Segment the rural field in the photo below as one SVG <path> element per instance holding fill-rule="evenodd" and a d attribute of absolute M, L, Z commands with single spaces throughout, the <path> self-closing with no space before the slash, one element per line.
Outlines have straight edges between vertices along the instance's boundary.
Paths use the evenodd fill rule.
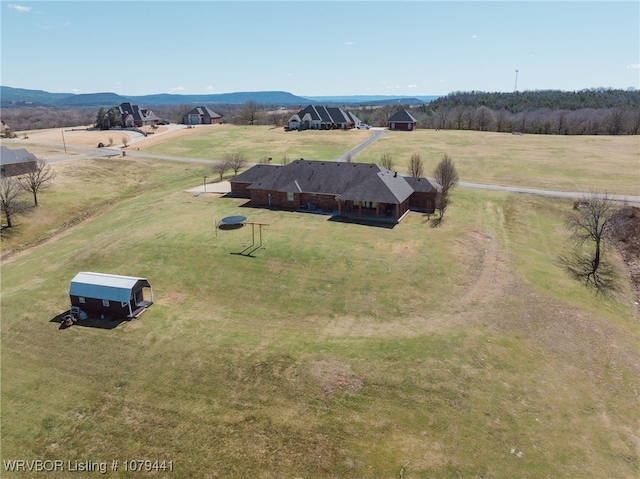
<path fill-rule="evenodd" d="M 16 218 L 16 226 L 2 236 L 1 361 L 2 461 L 17 459 L 107 463 L 109 477 L 246 478 L 631 478 L 640 476 L 640 316 L 626 267 L 614 248 L 605 249 L 617 273 L 617 290 L 601 297 L 569 278 L 556 259 L 568 246 L 562 215 L 572 210 L 572 201 L 456 187 L 442 226 L 432 229 L 429 216 L 413 212 L 393 229 L 331 221 L 328 216 L 248 208 L 241 199 L 185 191 L 200 184 L 207 165 L 157 159 L 155 155 L 219 159 L 228 151 L 241 151 L 253 162 L 259 157 L 333 159 L 365 140 L 371 132 L 297 132 L 225 126 L 154 137 L 132 146 L 131 156 L 106 159 L 77 158 L 51 163 L 57 174 L 52 187 L 40 193 L 40 206 Z M 538 137 L 486 133 L 419 130 L 408 134 L 388 134 L 355 157 L 353 161 L 375 161 L 388 152 L 402 169 L 413 153 L 421 154 L 428 175 L 445 152 L 454 158 L 462 180 L 577 191 L 606 190 L 613 194 L 638 194 L 638 137 Z M 69 282 L 79 270 L 147 277 L 154 288 L 154 304 L 136 320 L 60 329 L 58 319 L 69 307 Z M 215 229 L 217 219 L 238 213 L 263 224 L 263 246 L 250 257 L 237 254 L 253 244 L 252 228 Z M 124 471 L 124 460 L 166 461 L 166 471 Z M 46 477 L 94 477 L 66 471 L 46 472 Z M 37 134 L 9 147 L 37 147 Z M 34 477 L 30 472 L 7 472 L 3 462 L 2 477 Z"/>

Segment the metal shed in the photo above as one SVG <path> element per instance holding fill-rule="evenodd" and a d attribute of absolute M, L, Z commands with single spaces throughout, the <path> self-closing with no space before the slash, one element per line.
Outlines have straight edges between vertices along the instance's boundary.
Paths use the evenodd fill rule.
<path fill-rule="evenodd" d="M 125 317 L 133 318 L 138 315 L 153 303 L 153 291 L 149 281 L 145 278 L 100 273 L 90 272 L 79 272 L 71 281 L 69 293 L 72 306 L 91 314 L 104 316 Z M 149 288 L 149 297 L 145 300 L 143 289 Z"/>

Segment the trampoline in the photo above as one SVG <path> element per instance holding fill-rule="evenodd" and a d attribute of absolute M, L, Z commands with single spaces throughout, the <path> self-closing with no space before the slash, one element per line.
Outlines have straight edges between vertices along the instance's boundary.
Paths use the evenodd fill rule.
<path fill-rule="evenodd" d="M 244 216 L 229 216 L 221 219 L 220 222 L 221 225 L 235 225 L 242 224 L 248 219 Z"/>

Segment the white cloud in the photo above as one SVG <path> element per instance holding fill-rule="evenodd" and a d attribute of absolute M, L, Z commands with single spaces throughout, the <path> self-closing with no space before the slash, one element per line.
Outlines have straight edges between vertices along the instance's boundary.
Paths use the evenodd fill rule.
<path fill-rule="evenodd" d="M 355 42 L 351 41 L 349 41 L 344 43 L 348 46 L 355 45 Z"/>
<path fill-rule="evenodd" d="M 640 64 L 636 63 L 637 64 L 631 64 L 627 65 L 627 68 L 630 69 L 640 69 Z"/>
<path fill-rule="evenodd" d="M 80 90 L 75 88 L 73 90 L 72 88 L 72 93 L 76 94 L 80 93 Z"/>
<path fill-rule="evenodd" d="M 169 91 L 173 92 L 184 91 L 185 89 L 185 87 L 179 86 L 178 87 L 170 88 Z"/>
<path fill-rule="evenodd" d="M 209 85 L 204 89 L 207 91 L 211 91 L 209 92 L 215 91 L 214 87 L 212 86 L 214 85 Z"/>
<path fill-rule="evenodd" d="M 408 87 L 406 88 L 416 88 L 419 86 L 415 84 L 410 84 L 406 86 Z"/>
<path fill-rule="evenodd" d="M 8 7 L 9 8 L 17 11 L 22 13 L 26 13 L 31 11 L 33 9 L 30 7 L 19 5 L 13 4 L 9 4 Z"/>
<path fill-rule="evenodd" d="M 475 35 L 472 35 L 473 40 L 474 39 L 478 38 L 478 35 L 474 34 Z"/>

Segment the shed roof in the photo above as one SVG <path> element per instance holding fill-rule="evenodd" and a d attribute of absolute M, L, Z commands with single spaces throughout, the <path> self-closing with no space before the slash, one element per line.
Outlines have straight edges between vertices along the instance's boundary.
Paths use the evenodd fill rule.
<path fill-rule="evenodd" d="M 11 149 L 3 145 L 4 146 L 0 146 L 0 164 L 5 165 L 12 164 L 33 162 L 37 161 L 37 157 L 23 148 L 21 149 Z"/>
<path fill-rule="evenodd" d="M 78 272 L 71 282 L 69 293 L 72 296 L 79 296 L 97 299 L 104 299 L 114 301 L 127 302 L 130 300 L 133 288 L 151 287 L 150 283 L 144 278 L 89 272 Z"/>

